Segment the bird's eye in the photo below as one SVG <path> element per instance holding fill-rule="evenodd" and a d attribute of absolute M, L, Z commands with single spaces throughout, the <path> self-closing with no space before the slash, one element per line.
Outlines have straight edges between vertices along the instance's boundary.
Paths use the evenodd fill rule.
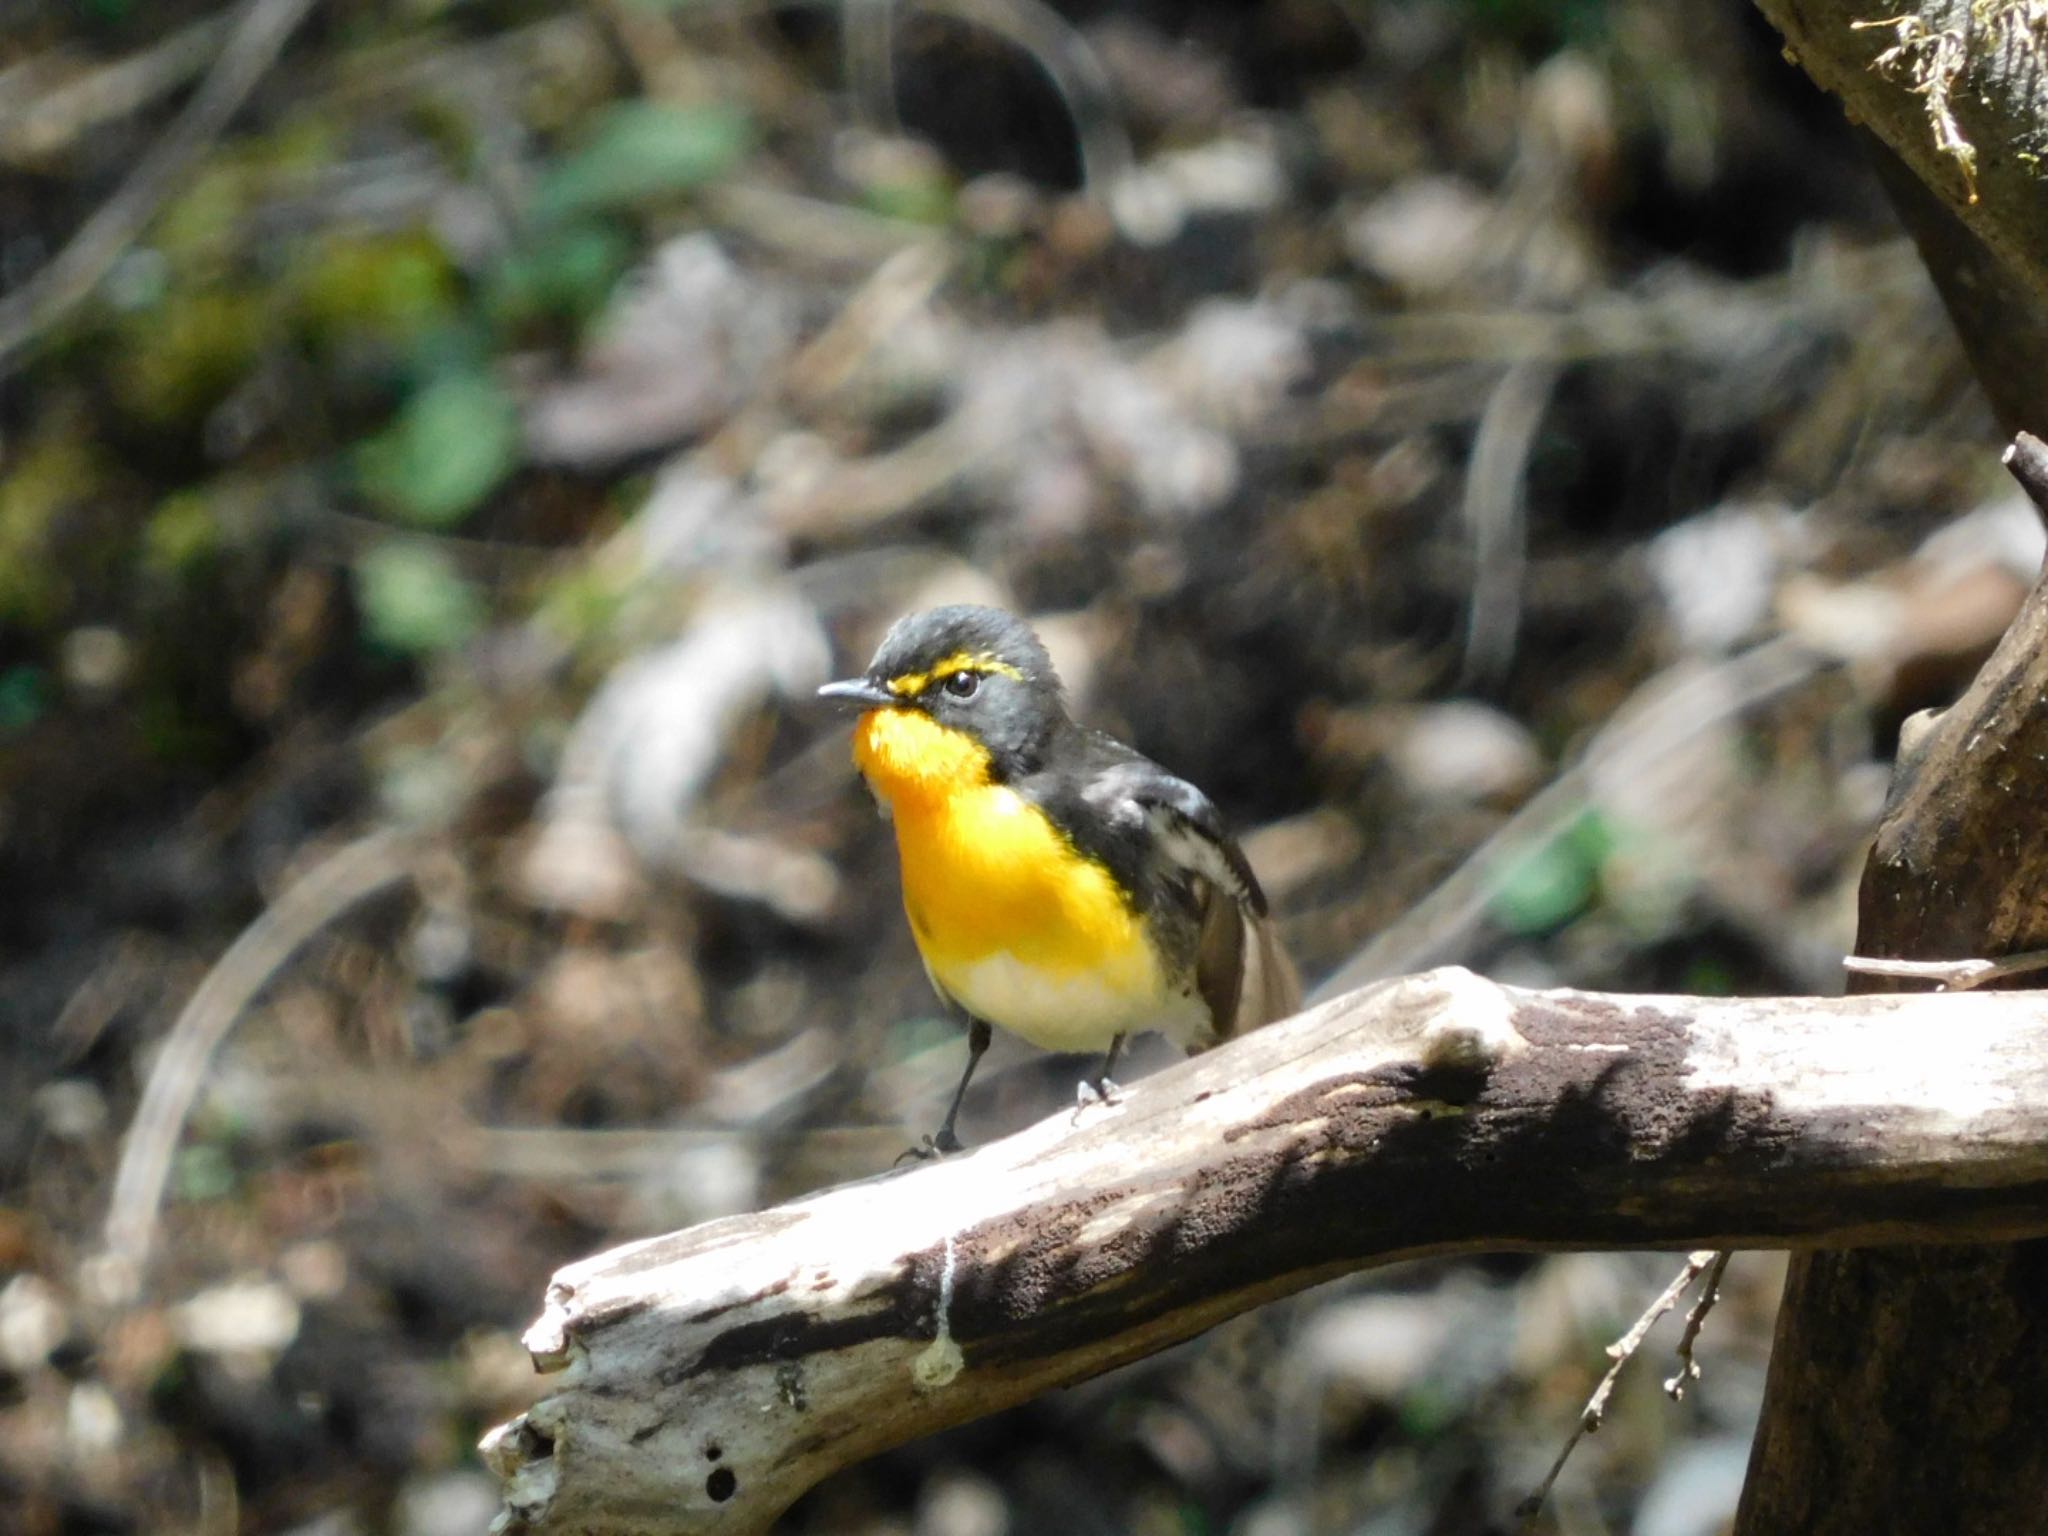
<path fill-rule="evenodd" d="M 942 682 L 942 686 L 949 695 L 963 700 L 974 696 L 980 685 L 980 677 L 975 673 L 963 670 L 948 675 Z"/>

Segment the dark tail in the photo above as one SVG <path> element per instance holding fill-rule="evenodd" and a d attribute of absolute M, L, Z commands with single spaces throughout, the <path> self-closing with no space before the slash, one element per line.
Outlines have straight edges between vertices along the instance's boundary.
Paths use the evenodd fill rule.
<path fill-rule="evenodd" d="M 1298 972 L 1280 942 L 1275 925 L 1269 918 L 1247 918 L 1244 935 L 1244 971 L 1238 1007 L 1227 1036 L 1236 1036 L 1300 1011 L 1302 995 Z"/>

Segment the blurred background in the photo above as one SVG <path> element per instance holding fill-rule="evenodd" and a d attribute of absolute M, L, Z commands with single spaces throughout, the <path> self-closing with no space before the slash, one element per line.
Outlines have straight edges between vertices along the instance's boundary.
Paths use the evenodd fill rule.
<path fill-rule="evenodd" d="M 1720 0 L 856 0 L 812 5 L 718 0 L 7 0 L 0 53 L 0 1527 L 13 1532 L 466 1536 L 496 1508 L 473 1442 L 539 1393 L 519 1340 L 553 1268 L 604 1246 L 875 1172 L 934 1122 L 961 1061 L 900 920 L 893 847 L 812 688 L 859 666 L 895 615 L 942 600 L 995 600 L 1035 617 L 1081 715 L 1204 786 L 1241 831 L 1307 976 L 1361 979 L 1455 959 L 1512 982 L 1705 992 L 1833 992 L 1901 718 L 1956 692 L 2013 612 L 2042 548 L 1935 298 L 1841 121 L 1747 8 Z M 1323 1288 L 1117 1375 L 885 1457 L 819 1489 L 786 1528 L 867 1536 L 1287 1536 L 1507 1531 L 1669 1256 L 1572 1256 L 1414 1265 Z M 1674 1407 L 1668 1322 L 1560 1481 L 1540 1530 L 1706 1536 L 1731 1512 L 1759 1399 L 1778 1264 L 1741 1255 L 1700 1349 L 1706 1377 Z M 976 1141 L 1070 1104 L 1079 1066 L 1001 1042 L 962 1124 Z"/>

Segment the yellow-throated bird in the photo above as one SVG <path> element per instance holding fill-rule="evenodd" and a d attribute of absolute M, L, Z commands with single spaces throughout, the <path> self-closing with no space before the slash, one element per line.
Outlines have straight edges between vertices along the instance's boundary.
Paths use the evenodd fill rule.
<path fill-rule="evenodd" d="M 1104 1096 L 1125 1036 L 1148 1027 L 1195 1051 L 1295 1011 L 1299 983 L 1273 931 L 1262 890 L 1212 802 L 1200 791 L 1122 743 L 1070 720 L 1048 652 L 1026 623 L 998 609 L 960 604 L 909 616 L 892 626 L 864 676 L 827 685 L 820 695 L 864 710 L 854 736 L 854 761 L 896 826 L 906 912 L 929 976 L 940 997 L 969 1020 L 969 1061 L 931 1148 L 958 1150 L 955 1122 L 969 1081 L 998 1024 L 1045 1050 L 1105 1052 L 1092 1086 Z"/>

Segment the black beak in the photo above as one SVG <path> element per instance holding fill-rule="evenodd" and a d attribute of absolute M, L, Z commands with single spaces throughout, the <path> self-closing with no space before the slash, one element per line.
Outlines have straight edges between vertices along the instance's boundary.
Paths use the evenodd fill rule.
<path fill-rule="evenodd" d="M 864 678 L 855 678 L 828 683 L 818 690 L 818 697 L 837 703 L 851 705 L 864 709 L 890 706 L 900 702 L 882 686 Z"/>

